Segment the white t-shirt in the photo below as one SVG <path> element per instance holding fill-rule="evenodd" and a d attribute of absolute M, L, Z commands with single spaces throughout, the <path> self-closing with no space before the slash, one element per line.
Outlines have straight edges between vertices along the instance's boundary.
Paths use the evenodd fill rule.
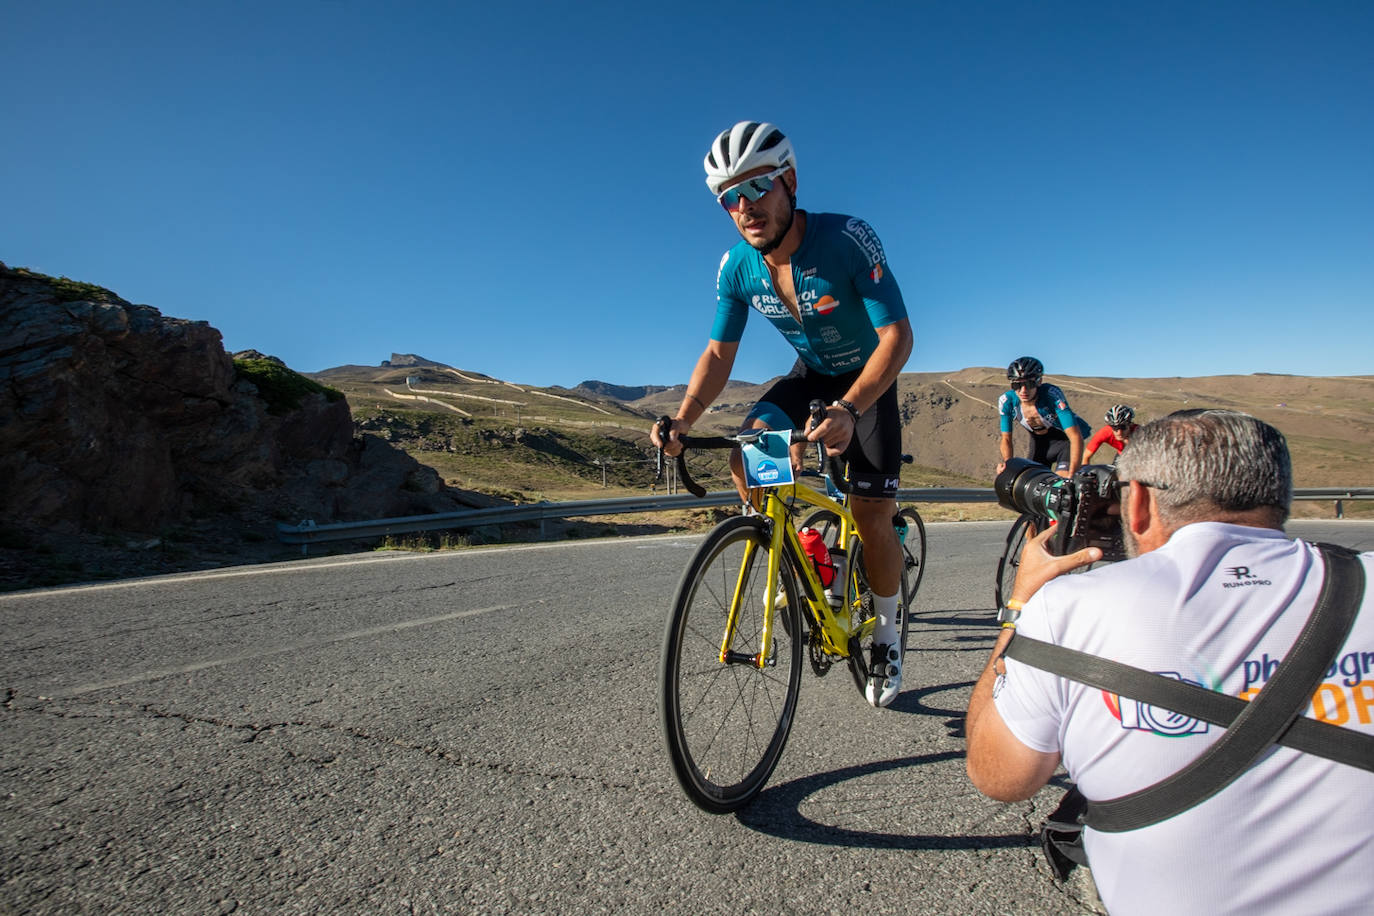
<path fill-rule="evenodd" d="M 1086 830 L 1083 838 L 1099 893 L 1112 914 L 1374 913 L 1374 773 L 1277 746 L 1223 791 L 1180 815 L 1149 827 L 1117 834 Z M 1208 522 L 1188 525 L 1176 531 L 1164 546 L 1141 557 L 1049 582 L 1025 605 L 1017 633 L 1160 673 L 1167 673 L 1233 696 L 1253 696 L 1290 648 L 1315 604 L 1325 571 L 1319 552 L 1304 542 L 1290 540 L 1280 531 Z M 1043 752 L 1060 752 L 1064 766 L 1088 799 L 1112 799 L 1144 788 L 1184 768 L 1225 730 L 1060 678 L 1007 659 L 1005 676 L 993 686 L 997 711 L 1022 744 Z M 1313 717 L 1374 735 L 1374 553 L 1364 553 L 1367 586 L 1356 625 L 1306 712 Z"/>

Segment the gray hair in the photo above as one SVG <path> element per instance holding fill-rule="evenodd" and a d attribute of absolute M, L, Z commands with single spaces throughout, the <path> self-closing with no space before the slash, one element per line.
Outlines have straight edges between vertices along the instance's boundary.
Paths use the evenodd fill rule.
<path fill-rule="evenodd" d="M 1285 439 L 1277 429 L 1245 413 L 1219 409 L 1195 409 L 1175 412 L 1139 428 L 1116 463 L 1121 480 L 1133 480 L 1156 488 L 1156 500 L 1161 516 L 1173 523 L 1197 522 L 1217 513 L 1242 512 L 1262 508 L 1277 510 L 1277 525 L 1282 525 L 1288 515 L 1293 493 L 1291 459 Z"/>

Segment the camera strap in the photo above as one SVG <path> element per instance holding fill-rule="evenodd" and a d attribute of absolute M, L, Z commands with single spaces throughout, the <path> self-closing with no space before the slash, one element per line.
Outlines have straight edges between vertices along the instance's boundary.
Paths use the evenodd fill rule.
<path fill-rule="evenodd" d="M 1365 572 L 1356 552 L 1335 545 L 1315 544 L 1325 559 L 1326 572 L 1316 606 L 1289 652 L 1259 694 L 1249 702 L 1116 662 L 1018 635 L 1008 645 L 1005 655 L 1028 665 L 1094 687 L 1226 728 L 1226 733 L 1188 766 L 1160 782 L 1116 799 L 1088 802 L 1079 822 L 1108 833 L 1133 830 L 1163 821 L 1208 799 L 1236 778 L 1273 743 L 1374 772 L 1374 736 L 1309 718 L 1303 715 L 1314 693 L 1351 630 L 1365 589 Z"/>

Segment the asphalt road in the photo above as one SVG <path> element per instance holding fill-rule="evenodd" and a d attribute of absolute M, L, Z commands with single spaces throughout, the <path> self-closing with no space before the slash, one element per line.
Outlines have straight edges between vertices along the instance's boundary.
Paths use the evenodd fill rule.
<path fill-rule="evenodd" d="M 963 776 L 961 716 L 991 640 L 992 577 L 1007 524 L 931 524 L 928 569 L 916 606 L 904 693 L 888 711 L 868 709 L 841 668 L 823 680 L 805 675 L 798 721 L 770 788 L 740 816 L 708 816 L 687 803 L 669 772 L 656 720 L 657 664 L 665 610 L 697 537 L 660 537 L 422 554 L 373 554 L 0 596 L 0 681 L 6 694 L 0 721 L 0 912 L 102 912 L 841 913 L 1097 913 L 1089 883 L 1054 884 L 1042 862 L 1034 830 L 1061 793 L 1052 785 L 1030 802 L 1005 806 L 979 797 Z M 1373 548 L 1374 522 L 1303 523 L 1294 533 Z"/>

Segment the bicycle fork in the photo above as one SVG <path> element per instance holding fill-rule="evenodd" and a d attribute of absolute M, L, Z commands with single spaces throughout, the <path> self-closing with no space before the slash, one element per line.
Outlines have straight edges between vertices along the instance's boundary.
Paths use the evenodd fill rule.
<path fill-rule="evenodd" d="M 720 663 L 746 665 L 762 670 L 773 662 L 773 631 L 775 616 L 772 612 L 782 588 L 781 575 L 781 564 L 784 553 L 782 526 L 770 518 L 770 545 L 767 551 L 767 561 L 762 628 L 760 633 L 759 650 L 756 654 L 737 652 L 731 648 L 741 614 L 745 612 L 744 598 L 755 555 L 759 549 L 757 543 L 751 540 L 746 544 L 738 578 L 732 596 L 719 656 Z"/>

